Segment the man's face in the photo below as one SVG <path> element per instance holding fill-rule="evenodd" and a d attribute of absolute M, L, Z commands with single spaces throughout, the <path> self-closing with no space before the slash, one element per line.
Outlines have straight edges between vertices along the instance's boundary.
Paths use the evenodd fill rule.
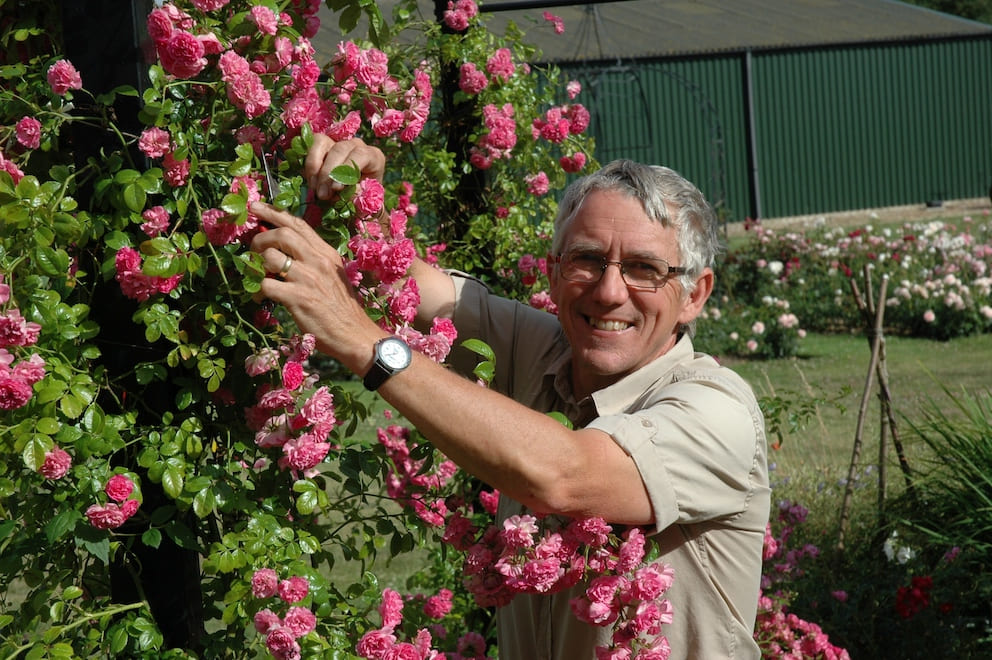
<path fill-rule="evenodd" d="M 678 327 L 697 316 L 711 287 L 711 279 L 704 282 L 702 299 L 696 294 L 686 297 L 681 285 L 674 276 L 656 290 L 630 289 L 623 280 L 619 267 L 610 264 L 598 282 L 581 284 L 560 277 L 560 267 L 553 268 L 550 277 L 552 298 L 558 305 L 560 322 L 573 350 L 573 385 L 576 395 L 580 397 L 613 383 L 664 354 L 676 343 Z M 563 254 L 576 250 L 601 255 L 612 262 L 635 257 L 661 259 L 674 266 L 681 265 L 675 229 L 663 227 L 649 218 L 638 200 L 619 192 L 595 191 L 588 195 L 573 220 L 564 227 Z M 710 269 L 701 279 L 713 277 Z"/>

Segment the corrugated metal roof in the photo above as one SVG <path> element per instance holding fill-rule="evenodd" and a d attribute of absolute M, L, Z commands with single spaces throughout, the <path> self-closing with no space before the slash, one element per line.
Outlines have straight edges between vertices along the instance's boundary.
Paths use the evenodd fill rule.
<path fill-rule="evenodd" d="M 918 41 L 992 34 L 992 25 L 971 21 L 894 0 L 626 0 L 601 3 L 499 11 L 486 15 L 487 24 L 500 35 L 509 19 L 527 32 L 527 42 L 542 48 L 544 61 L 562 62 L 662 57 L 735 51 L 817 47 L 859 43 Z M 319 54 L 332 54 L 341 36 L 335 15 L 325 8 L 321 9 L 322 27 L 314 42 Z M 563 19 L 566 31 L 558 36 L 541 16 L 547 10 Z M 525 3 L 495 1 L 481 4 L 484 11 L 497 9 L 502 5 L 520 6 Z M 432 18 L 434 3 L 430 0 L 419 1 L 424 16 Z M 385 16 L 389 17 L 396 0 L 378 2 Z"/>

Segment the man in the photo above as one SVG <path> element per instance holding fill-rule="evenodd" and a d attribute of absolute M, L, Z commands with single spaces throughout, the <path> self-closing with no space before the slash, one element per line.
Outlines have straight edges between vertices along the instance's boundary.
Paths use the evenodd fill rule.
<path fill-rule="evenodd" d="M 490 295 L 477 281 L 418 262 L 410 269 L 422 296 L 417 322 L 451 316 L 462 338 L 477 337 L 495 349 L 497 373 L 488 391 L 419 354 L 390 366 L 390 356 L 375 356 L 387 333 L 370 321 L 352 295 L 338 253 L 318 239 L 306 222 L 258 203 L 252 210 L 276 229 L 258 235 L 252 246 L 278 278 L 267 278 L 260 293 L 286 307 L 302 330 L 316 335 L 318 347 L 367 381 L 453 462 L 501 492 L 500 518 L 526 510 L 575 517 L 602 517 L 612 524 L 643 525 L 659 544 L 663 560 L 674 567 L 675 581 L 668 593 L 676 620 L 664 628 L 675 659 L 759 658 L 752 634 L 758 597 L 763 537 L 770 501 L 763 420 L 750 388 L 734 373 L 693 349 L 689 333 L 713 288 L 713 261 L 719 245 L 713 211 L 696 188 L 671 170 L 621 160 L 570 186 L 555 222 L 550 292 L 560 311 L 557 316 Z M 574 590 L 548 596 L 519 596 L 497 613 L 501 660 L 592 660 L 594 646 L 608 643 L 610 630 L 579 623 L 568 609 Z M 304 165 L 311 187 L 324 199 L 337 193 L 327 174 L 337 165 L 354 161 L 366 176 L 383 177 L 383 153 L 357 140 L 337 143 L 318 135 Z M 545 414 L 563 412 L 575 425 L 572 431 Z"/>

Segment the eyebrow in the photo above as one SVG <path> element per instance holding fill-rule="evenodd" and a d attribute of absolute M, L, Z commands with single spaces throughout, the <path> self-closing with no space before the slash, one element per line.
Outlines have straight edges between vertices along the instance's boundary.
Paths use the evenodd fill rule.
<path fill-rule="evenodd" d="M 596 254 L 605 257 L 605 251 L 601 245 L 589 243 L 575 243 L 563 250 L 563 253 L 579 252 Z M 660 260 L 669 262 L 669 260 L 651 252 L 638 250 L 621 255 L 621 260 L 634 259 L 647 259 Z"/>

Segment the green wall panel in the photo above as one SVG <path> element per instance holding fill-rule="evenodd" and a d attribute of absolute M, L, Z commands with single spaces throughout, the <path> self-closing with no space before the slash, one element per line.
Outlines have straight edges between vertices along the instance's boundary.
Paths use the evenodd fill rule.
<path fill-rule="evenodd" d="M 747 84 L 746 52 L 687 59 L 632 60 L 621 65 L 559 65 L 569 76 L 581 80 L 585 89 L 579 100 L 589 107 L 593 118 L 590 129 L 597 142 L 597 157 L 603 162 L 620 156 L 667 165 L 694 181 L 732 222 L 760 212 L 760 217 L 777 217 L 985 196 L 992 181 L 992 39 L 968 39 L 899 44 L 750 53 L 751 88 Z M 749 91 L 754 111 L 753 133 L 749 133 L 746 111 Z M 756 171 L 751 172 L 748 145 L 754 145 Z"/>

